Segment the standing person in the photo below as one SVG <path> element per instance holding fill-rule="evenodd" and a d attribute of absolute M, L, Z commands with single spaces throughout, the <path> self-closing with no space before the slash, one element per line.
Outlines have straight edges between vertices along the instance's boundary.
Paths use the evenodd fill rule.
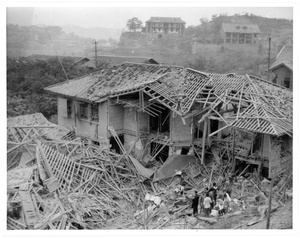
<path fill-rule="evenodd" d="M 211 209 L 211 205 L 212 201 L 210 197 L 209 198 L 209 193 L 206 193 L 206 196 L 203 202 L 204 208 L 205 216 L 209 216 Z"/>
<path fill-rule="evenodd" d="M 198 215 L 198 208 L 199 200 L 199 196 L 197 192 L 198 191 L 195 191 L 195 195 L 192 201 L 193 215 L 196 216 Z"/>
<path fill-rule="evenodd" d="M 214 205 L 216 204 L 217 197 L 218 187 L 217 188 L 215 181 L 213 184 L 213 187 L 209 189 L 209 192 L 212 192 Z"/>
<path fill-rule="evenodd" d="M 204 211 L 204 204 L 203 206 L 204 197 L 205 193 L 204 195 L 203 191 L 199 197 L 199 201 L 200 209 L 199 214 L 203 213 L 201 212 Z"/>

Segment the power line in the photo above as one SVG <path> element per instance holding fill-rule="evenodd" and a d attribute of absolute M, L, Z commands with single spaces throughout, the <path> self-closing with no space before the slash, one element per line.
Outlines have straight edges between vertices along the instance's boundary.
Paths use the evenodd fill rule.
<path fill-rule="evenodd" d="M 62 68 L 67 79 L 68 82 L 69 80 L 67 74 L 59 57 L 57 52 L 55 48 L 52 40 L 44 24 L 44 28 L 51 42 L 51 44 L 54 49 L 59 62 Z"/>

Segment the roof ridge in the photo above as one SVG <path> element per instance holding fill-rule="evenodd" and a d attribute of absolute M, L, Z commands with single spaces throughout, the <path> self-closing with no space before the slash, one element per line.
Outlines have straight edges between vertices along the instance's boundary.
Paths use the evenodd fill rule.
<path fill-rule="evenodd" d="M 286 43 L 281 49 L 278 54 L 277 54 L 275 59 L 277 59 L 283 51 L 286 46 Z"/>

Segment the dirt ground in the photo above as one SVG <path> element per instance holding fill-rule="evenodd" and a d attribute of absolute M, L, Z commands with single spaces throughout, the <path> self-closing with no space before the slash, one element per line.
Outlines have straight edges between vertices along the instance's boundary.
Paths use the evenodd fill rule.
<path fill-rule="evenodd" d="M 292 201 L 290 201 L 281 207 L 271 215 L 270 222 L 270 229 L 293 229 L 293 210 Z M 245 227 L 244 227 L 240 229 L 266 229 L 267 220 L 266 219 L 252 226 L 247 228 Z"/>
<path fill-rule="evenodd" d="M 192 225 L 187 222 L 186 224 L 179 227 L 169 226 L 165 226 L 164 229 L 201 229 L 212 230 L 216 229 L 229 230 L 238 230 L 251 229 L 255 230 L 260 229 L 266 229 L 267 218 L 266 217 L 261 221 L 256 223 L 252 221 L 259 221 L 260 216 L 254 216 L 246 212 L 237 216 L 216 218 L 218 222 L 214 224 L 209 224 L 208 222 L 197 219 L 197 225 Z M 293 229 L 293 210 L 292 201 L 287 201 L 284 205 L 280 207 L 275 211 L 271 213 L 270 225 L 270 229 Z M 205 214 L 200 214 L 201 218 Z M 251 223 L 252 222 L 252 225 L 248 225 Z"/>
<path fill-rule="evenodd" d="M 221 219 L 220 222 L 208 228 L 209 229 L 266 229 L 267 220 L 266 218 L 259 222 L 250 226 L 246 225 L 251 221 L 256 219 L 251 216 L 245 215 L 240 215 L 242 216 L 231 217 L 225 220 L 226 219 Z M 288 201 L 287 203 L 280 207 L 275 211 L 271 213 L 270 224 L 270 229 L 293 229 L 293 210 L 292 201 Z"/>

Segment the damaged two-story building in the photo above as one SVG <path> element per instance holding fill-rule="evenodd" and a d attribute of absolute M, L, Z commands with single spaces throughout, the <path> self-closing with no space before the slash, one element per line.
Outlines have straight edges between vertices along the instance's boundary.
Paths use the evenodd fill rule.
<path fill-rule="evenodd" d="M 165 65 L 136 63 L 126 62 L 79 78 L 60 83 L 47 87 L 46 91 L 57 95 L 58 109 L 58 124 L 73 131 L 79 136 L 85 137 L 90 143 L 108 147 L 112 150 L 121 153 L 124 146 L 127 154 L 131 153 L 140 161 L 146 161 L 154 158 L 162 162 L 177 154 L 186 155 L 192 155 L 204 165 L 206 158 L 212 157 L 218 161 L 226 157 L 231 160 L 235 167 L 238 161 L 256 165 L 260 168 L 270 168 L 277 167 L 279 172 L 292 164 L 292 108 L 293 96 L 291 92 L 282 87 L 255 77 L 246 75 L 206 73 L 183 67 Z"/>

